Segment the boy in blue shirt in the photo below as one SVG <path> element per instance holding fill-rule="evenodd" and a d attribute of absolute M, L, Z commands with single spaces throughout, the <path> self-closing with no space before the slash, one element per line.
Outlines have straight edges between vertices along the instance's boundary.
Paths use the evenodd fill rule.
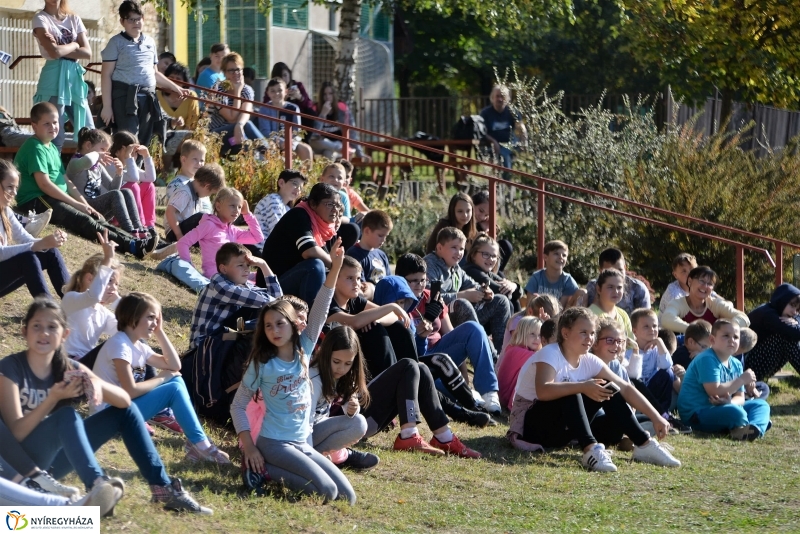
<path fill-rule="evenodd" d="M 383 278 L 392 274 L 388 256 L 380 249 L 393 227 L 391 219 L 386 212 L 379 210 L 373 210 L 367 213 L 362 221 L 362 236 L 359 242 L 347 250 L 346 254 L 359 262 L 362 267 L 362 291 L 367 300 L 372 300 L 376 284 Z"/>
<path fill-rule="evenodd" d="M 572 276 L 562 270 L 566 265 L 569 252 L 567 244 L 559 240 L 554 240 L 545 244 L 544 251 L 544 268 L 533 273 L 527 283 L 525 289 L 527 298 L 531 299 L 541 294 L 551 294 L 559 300 L 563 309 L 578 305 L 585 305 L 586 291 L 580 288 Z"/>
<path fill-rule="evenodd" d="M 770 406 L 759 397 L 755 373 L 750 369 L 745 370 L 739 360 L 731 357 L 739 347 L 740 329 L 737 324 L 725 319 L 719 319 L 713 324 L 710 339 L 711 347 L 695 357 L 686 372 L 678 399 L 678 407 L 681 418 L 702 432 L 730 432 L 731 439 L 740 440 L 753 440 L 763 436 L 770 426 Z M 745 400 L 745 393 L 756 398 Z"/>

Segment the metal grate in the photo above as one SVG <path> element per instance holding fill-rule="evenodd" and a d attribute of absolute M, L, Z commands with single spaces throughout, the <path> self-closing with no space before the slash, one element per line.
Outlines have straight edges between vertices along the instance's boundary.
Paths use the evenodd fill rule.
<path fill-rule="evenodd" d="M 29 59 L 21 62 L 13 71 L 4 66 L 0 65 L 0 104 L 7 109 L 16 117 L 27 117 L 33 102 L 33 98 L 41 69 L 44 63 L 43 59 Z M 13 58 L 23 55 L 39 55 L 39 49 L 32 32 L 32 21 L 28 18 L 14 18 L 0 17 L 0 49 L 11 54 Z M 100 52 L 104 45 L 104 40 L 98 37 L 99 30 L 87 27 L 88 39 L 92 48 L 93 56 L 92 61 L 100 62 Z M 100 74 L 87 73 L 86 80 L 90 80 L 96 84 L 99 93 L 100 87 Z"/>

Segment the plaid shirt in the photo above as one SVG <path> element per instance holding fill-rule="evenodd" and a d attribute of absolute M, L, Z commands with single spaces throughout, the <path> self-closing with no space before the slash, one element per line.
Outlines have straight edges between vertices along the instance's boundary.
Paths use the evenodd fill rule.
<path fill-rule="evenodd" d="M 194 348 L 204 337 L 218 333 L 226 319 L 243 307 L 260 308 L 283 294 L 276 276 L 270 276 L 266 279 L 267 289 L 261 288 L 249 285 L 245 286 L 235 284 L 218 272 L 211 277 L 209 284 L 201 292 L 193 313 L 190 335 L 191 343 L 189 348 Z"/>

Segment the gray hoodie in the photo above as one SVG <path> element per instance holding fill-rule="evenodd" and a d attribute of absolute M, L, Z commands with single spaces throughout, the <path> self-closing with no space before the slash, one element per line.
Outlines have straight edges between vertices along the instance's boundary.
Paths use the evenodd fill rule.
<path fill-rule="evenodd" d="M 66 170 L 67 177 L 74 183 L 80 193 L 86 198 L 96 198 L 112 190 L 119 190 L 122 182 L 122 173 L 114 177 L 99 163 L 100 154 L 97 152 L 91 152 L 83 156 L 76 154 L 70 161 Z M 116 172 L 116 168 L 112 169 Z"/>
<path fill-rule="evenodd" d="M 423 258 L 427 265 L 427 277 L 429 282 L 437 280 L 442 281 L 441 294 L 446 304 L 449 304 L 456 299 L 458 292 L 479 287 L 479 285 L 458 265 L 451 268 L 434 252 L 428 254 Z"/>

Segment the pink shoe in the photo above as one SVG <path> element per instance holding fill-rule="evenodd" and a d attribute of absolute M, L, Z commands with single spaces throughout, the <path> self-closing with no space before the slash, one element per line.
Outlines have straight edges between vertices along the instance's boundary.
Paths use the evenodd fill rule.
<path fill-rule="evenodd" d="M 150 422 L 169 431 L 173 433 L 182 435 L 184 433 L 182 429 L 176 420 L 173 416 L 156 416 L 151 419 Z"/>

